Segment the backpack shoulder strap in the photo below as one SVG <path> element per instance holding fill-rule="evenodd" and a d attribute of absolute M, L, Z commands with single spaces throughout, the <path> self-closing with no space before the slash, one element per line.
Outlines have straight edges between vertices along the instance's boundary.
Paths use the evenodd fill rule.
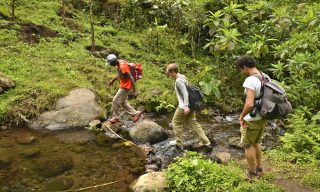
<path fill-rule="evenodd" d="M 260 93 L 257 99 L 256 97 L 255 100 L 258 100 L 262 98 L 264 91 L 264 86 L 266 82 L 268 82 L 263 73 L 259 71 L 259 74 L 255 73 L 250 76 L 254 76 L 256 77 L 260 80 L 261 84 Z"/>

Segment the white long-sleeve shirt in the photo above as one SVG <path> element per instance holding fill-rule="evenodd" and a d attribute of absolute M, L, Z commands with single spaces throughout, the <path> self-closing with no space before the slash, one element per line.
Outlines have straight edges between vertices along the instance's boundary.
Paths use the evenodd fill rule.
<path fill-rule="evenodd" d="M 179 104 L 178 107 L 183 109 L 189 106 L 188 92 L 186 86 L 187 82 L 187 78 L 183 75 L 178 73 L 177 76 L 178 76 L 175 82 L 175 89 Z"/>

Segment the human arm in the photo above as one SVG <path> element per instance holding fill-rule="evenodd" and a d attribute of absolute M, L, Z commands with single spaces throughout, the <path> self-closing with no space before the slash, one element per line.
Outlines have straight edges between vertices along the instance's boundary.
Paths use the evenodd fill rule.
<path fill-rule="evenodd" d="M 180 80 L 177 80 L 176 83 L 177 88 L 179 91 L 179 92 L 182 97 L 183 101 L 183 105 L 184 113 L 187 114 L 190 112 L 189 105 L 189 97 L 186 85 L 186 83 Z"/>
<path fill-rule="evenodd" d="M 239 121 L 241 126 L 245 128 L 247 127 L 246 122 L 245 124 L 244 117 L 248 114 L 249 114 L 251 110 L 254 105 L 255 91 L 249 88 L 247 88 L 246 91 L 246 99 L 241 115 L 240 113 Z"/>
<path fill-rule="evenodd" d="M 111 87 L 115 81 L 119 78 L 119 75 L 118 75 L 112 79 L 109 83 L 109 85 L 108 83 L 109 87 Z"/>
<path fill-rule="evenodd" d="M 136 90 L 135 81 L 131 73 L 129 72 L 125 74 L 127 75 L 125 76 L 129 77 L 130 80 L 132 84 L 132 87 L 134 95 L 136 94 Z"/>

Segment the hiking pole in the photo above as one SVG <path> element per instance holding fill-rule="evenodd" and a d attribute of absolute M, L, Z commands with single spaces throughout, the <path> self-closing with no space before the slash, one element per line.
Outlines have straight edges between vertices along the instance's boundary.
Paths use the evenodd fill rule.
<path fill-rule="evenodd" d="M 104 123 L 105 126 L 114 134 L 121 139 L 137 147 L 138 147 L 136 144 L 131 141 L 128 140 L 124 138 L 112 130 L 107 123 Z"/>
<path fill-rule="evenodd" d="M 119 181 L 123 181 L 126 179 L 122 179 L 120 180 L 119 180 L 111 182 L 98 185 L 91 186 L 77 189 L 73 189 L 64 191 L 62 192 L 69 192 L 78 191 L 82 191 L 95 188 L 106 186 L 116 183 L 121 182 Z"/>

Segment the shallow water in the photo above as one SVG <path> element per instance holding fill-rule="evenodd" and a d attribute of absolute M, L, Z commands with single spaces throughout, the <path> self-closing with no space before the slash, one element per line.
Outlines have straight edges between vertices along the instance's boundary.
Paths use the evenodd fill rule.
<path fill-rule="evenodd" d="M 97 191 L 120 192 L 129 191 L 128 187 L 132 181 L 144 172 L 145 157 L 142 156 L 139 149 L 131 146 L 126 146 L 119 142 L 109 141 L 105 140 L 103 135 L 96 137 L 84 130 L 80 131 L 79 130 L 59 132 L 34 132 L 24 129 L 14 129 L 0 132 L 0 191 L 51 191 L 73 189 L 77 189 L 121 180 L 120 182 L 106 186 L 85 191 Z"/>
<path fill-rule="evenodd" d="M 144 174 L 146 164 L 150 163 L 150 155 L 148 158 L 142 153 L 141 149 L 133 146 L 128 146 L 119 139 L 108 139 L 104 134 L 96 135 L 92 134 L 85 130 L 74 130 L 54 132 L 47 131 L 37 132 L 25 129 L 15 129 L 0 132 L 0 191 L 59 191 L 71 189 L 78 189 L 100 185 L 115 181 L 120 181 L 110 185 L 90 189 L 85 191 L 95 191 L 124 192 L 129 191 L 129 185 L 140 175 Z M 243 149 L 230 146 L 228 140 L 233 137 L 238 138 L 240 135 L 237 115 L 230 115 L 228 116 L 198 116 L 198 121 L 201 125 L 209 139 L 215 142 L 213 146 L 213 152 L 225 151 L 231 154 L 233 158 L 240 159 L 244 157 L 243 153 Z M 168 146 L 169 140 L 173 139 L 173 133 L 172 128 L 168 125 L 171 121 L 173 114 L 145 114 L 145 118 L 151 119 L 163 127 L 169 134 L 170 139 L 153 146 L 159 150 L 155 153 L 154 157 L 163 161 L 158 163 L 158 167 L 165 168 L 173 159 L 173 157 L 182 153 Z M 194 134 L 190 129 L 186 128 L 187 137 L 186 141 L 194 139 Z M 128 129 L 133 126 L 131 122 L 128 122 L 123 126 Z"/>

